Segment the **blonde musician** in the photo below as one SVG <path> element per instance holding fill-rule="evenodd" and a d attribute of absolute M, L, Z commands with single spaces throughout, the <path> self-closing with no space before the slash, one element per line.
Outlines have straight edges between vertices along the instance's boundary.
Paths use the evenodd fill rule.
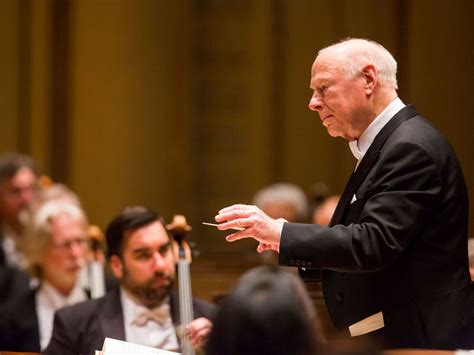
<path fill-rule="evenodd" d="M 32 276 L 39 282 L 38 286 L 26 292 L 18 292 L 1 314 L 0 321 L 0 349 L 5 350 L 23 352 L 38 352 L 45 349 L 50 340 L 53 326 L 53 319 L 55 311 L 63 307 L 85 301 L 88 297 L 87 293 L 81 286 L 79 278 L 80 272 L 85 263 L 88 242 L 86 233 L 87 221 L 84 213 L 80 207 L 72 203 L 59 200 L 51 200 L 43 204 L 34 211 L 25 230 L 25 254 L 29 261 L 29 270 Z"/>
<path fill-rule="evenodd" d="M 175 258 L 169 237 L 159 216 L 145 207 L 137 206 L 127 208 L 111 221 L 106 231 L 107 246 L 112 270 L 120 285 L 116 290 L 112 291 L 101 298 L 63 309 L 56 313 L 52 339 L 44 354 L 94 354 L 95 350 L 101 349 L 105 337 L 109 337 L 167 350 L 180 351 L 180 344 L 176 328 L 180 324 L 178 298 L 171 289 L 175 279 Z M 193 299 L 193 307 L 195 319 L 184 328 L 196 348 L 202 347 L 212 327 L 211 319 L 215 311 L 215 306 L 201 300 Z"/>

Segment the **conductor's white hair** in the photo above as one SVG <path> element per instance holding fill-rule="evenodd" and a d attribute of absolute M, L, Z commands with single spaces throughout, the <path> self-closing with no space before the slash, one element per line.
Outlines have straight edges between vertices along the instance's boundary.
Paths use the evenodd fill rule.
<path fill-rule="evenodd" d="M 375 66 L 378 74 L 379 84 L 382 86 L 394 89 L 398 89 L 397 80 L 397 62 L 389 51 L 377 42 L 365 39 L 353 39 L 349 38 L 337 43 L 322 49 L 318 52 L 318 56 L 329 52 L 333 52 L 337 54 L 335 58 L 350 79 L 359 74 L 364 66 L 370 64 Z"/>

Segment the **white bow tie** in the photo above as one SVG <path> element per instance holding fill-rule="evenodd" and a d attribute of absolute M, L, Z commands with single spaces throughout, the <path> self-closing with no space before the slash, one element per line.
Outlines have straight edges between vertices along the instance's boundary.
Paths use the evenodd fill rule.
<path fill-rule="evenodd" d="M 349 147 L 354 157 L 359 161 L 361 160 L 363 156 L 358 147 L 358 143 L 357 140 L 354 140 L 349 142 Z"/>
<path fill-rule="evenodd" d="M 170 305 L 166 303 L 152 309 L 145 308 L 141 306 L 137 311 L 136 317 L 133 323 L 138 326 L 145 326 L 149 320 L 156 322 L 161 325 L 165 324 L 167 320 L 171 318 L 170 309 Z"/>

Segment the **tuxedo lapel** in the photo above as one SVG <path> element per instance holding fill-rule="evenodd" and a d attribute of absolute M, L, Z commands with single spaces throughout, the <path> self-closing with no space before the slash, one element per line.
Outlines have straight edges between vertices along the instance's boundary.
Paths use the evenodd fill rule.
<path fill-rule="evenodd" d="M 345 213 L 355 193 L 368 174 L 377 159 L 381 149 L 388 138 L 401 123 L 417 115 L 416 108 L 412 105 L 407 105 L 396 114 L 382 129 L 377 135 L 357 168 L 355 172 L 353 172 L 344 190 L 330 223 L 331 227 L 342 222 Z"/>
<path fill-rule="evenodd" d="M 112 338 L 120 340 L 125 340 L 125 333 L 124 320 L 120 296 L 120 288 L 118 287 L 110 292 L 108 296 L 104 300 L 103 304 L 103 308 L 98 310 L 99 314 L 98 316 L 103 335 Z"/>

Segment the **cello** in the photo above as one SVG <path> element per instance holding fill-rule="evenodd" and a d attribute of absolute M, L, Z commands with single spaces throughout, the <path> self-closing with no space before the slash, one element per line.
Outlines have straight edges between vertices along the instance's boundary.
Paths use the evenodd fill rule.
<path fill-rule="evenodd" d="M 177 262 L 178 282 L 179 308 L 181 331 L 178 332 L 181 341 L 182 355 L 195 355 L 195 351 L 190 339 L 185 330 L 185 326 L 191 322 L 194 318 L 192 300 L 192 295 L 190 271 L 191 255 L 191 250 L 188 242 L 184 240 L 186 235 L 192 228 L 188 225 L 184 215 L 175 215 L 171 224 L 167 224 L 166 228 L 173 237 L 173 249 Z"/>

